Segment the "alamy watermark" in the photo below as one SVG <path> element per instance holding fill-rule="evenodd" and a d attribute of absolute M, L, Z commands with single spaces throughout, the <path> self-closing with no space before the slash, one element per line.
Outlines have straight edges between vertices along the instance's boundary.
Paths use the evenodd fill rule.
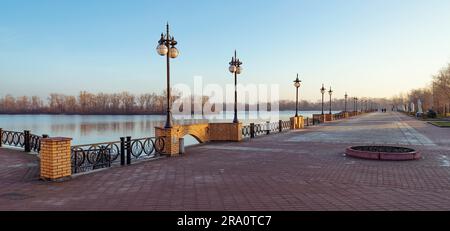
<path fill-rule="evenodd" d="M 177 84 L 172 87 L 173 91 L 177 97 L 172 104 L 172 115 L 177 119 L 193 119 L 224 120 L 232 120 L 234 116 L 234 99 L 235 88 L 234 84 L 227 84 L 223 86 L 216 84 L 204 84 L 202 76 L 194 76 L 193 87 L 186 84 Z M 257 120 L 274 121 L 279 119 L 279 84 L 237 84 L 237 104 L 238 118 L 248 120 Z"/>

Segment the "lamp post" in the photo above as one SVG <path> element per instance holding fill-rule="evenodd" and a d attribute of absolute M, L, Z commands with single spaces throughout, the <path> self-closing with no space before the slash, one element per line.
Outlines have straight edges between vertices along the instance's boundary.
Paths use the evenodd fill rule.
<path fill-rule="evenodd" d="M 345 96 L 345 108 L 344 112 L 347 112 L 347 98 L 348 96 L 346 92 L 344 96 Z"/>
<path fill-rule="evenodd" d="M 177 43 L 173 36 L 171 38 L 169 31 L 169 24 L 167 24 L 166 27 L 166 34 L 161 33 L 161 37 L 159 41 L 158 40 L 158 45 L 156 49 L 159 55 L 168 57 L 166 58 L 167 69 L 167 111 L 165 128 L 172 128 L 172 121 L 171 102 L 170 75 L 170 58 L 176 58 L 179 54 L 179 52 L 175 46 Z"/>
<path fill-rule="evenodd" d="M 365 100 L 362 100 L 361 103 L 361 110 L 362 112 L 365 111 Z"/>
<path fill-rule="evenodd" d="M 331 112 L 332 108 L 332 94 L 333 92 L 330 85 L 330 88 L 328 92 L 330 97 L 329 113 L 331 116 L 332 112 L 332 110 Z"/>
<path fill-rule="evenodd" d="M 240 74 L 241 74 L 242 70 L 242 66 L 241 68 L 242 63 L 237 57 L 236 51 L 235 49 L 234 58 L 233 56 L 230 63 L 229 71 L 234 74 L 235 82 L 235 90 L 234 109 L 234 116 L 233 123 L 237 123 L 239 122 L 237 116 L 237 75 Z"/>
<path fill-rule="evenodd" d="M 355 103 L 356 101 L 355 106 L 356 104 L 355 108 L 355 111 L 358 112 L 358 99 L 359 98 L 355 97 Z"/>
<path fill-rule="evenodd" d="M 294 79 L 294 85 L 296 88 L 296 112 L 295 117 L 298 117 L 298 90 L 301 84 L 301 82 L 298 77 L 298 73 L 297 72 L 297 77 L 295 81 Z"/>
<path fill-rule="evenodd" d="M 320 91 L 322 95 L 322 115 L 324 115 L 324 94 L 326 90 L 324 87 L 323 83 L 322 85 L 322 89 L 321 87 Z"/>

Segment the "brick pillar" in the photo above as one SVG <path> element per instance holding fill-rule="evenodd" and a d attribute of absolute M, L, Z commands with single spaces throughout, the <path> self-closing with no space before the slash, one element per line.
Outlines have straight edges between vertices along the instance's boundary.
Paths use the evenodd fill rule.
<path fill-rule="evenodd" d="M 292 130 L 296 129 L 296 117 L 290 117 L 290 129 Z"/>
<path fill-rule="evenodd" d="M 332 121 L 333 119 L 333 115 L 331 114 L 325 114 L 324 117 L 325 121 Z"/>
<path fill-rule="evenodd" d="M 242 140 L 242 123 L 240 122 L 238 123 L 210 123 L 208 124 L 209 128 L 210 141 L 232 141 L 237 142 Z"/>
<path fill-rule="evenodd" d="M 304 127 L 304 121 L 303 116 L 298 116 L 296 117 L 291 117 L 290 119 L 291 125 L 291 129 L 303 129 Z"/>
<path fill-rule="evenodd" d="M 155 134 L 157 138 L 162 137 L 164 138 L 164 149 L 163 153 L 170 156 L 178 156 L 180 151 L 179 142 L 179 138 L 180 138 L 178 134 L 179 126 L 175 124 L 172 128 L 156 127 L 155 128 Z"/>
<path fill-rule="evenodd" d="M 40 178 L 44 180 L 57 181 L 64 180 L 71 177 L 71 138 L 57 137 L 50 138 L 41 138 L 40 161 Z"/>
<path fill-rule="evenodd" d="M 349 116 L 349 112 L 344 112 L 344 118 L 349 118 L 350 114 Z"/>

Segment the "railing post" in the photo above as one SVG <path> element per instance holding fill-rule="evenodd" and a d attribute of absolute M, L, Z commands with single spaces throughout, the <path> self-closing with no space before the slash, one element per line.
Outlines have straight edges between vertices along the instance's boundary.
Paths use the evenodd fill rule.
<path fill-rule="evenodd" d="M 77 156 L 78 158 L 78 153 L 77 151 L 73 151 L 74 163 L 74 167 L 73 171 L 75 175 L 78 171 L 78 165 L 77 158 L 78 160 Z M 72 151 L 71 149 L 71 153 L 72 155 Z"/>
<path fill-rule="evenodd" d="M 0 129 L 0 147 L 2 147 L 3 139 L 3 131 L 1 127 Z"/>
<path fill-rule="evenodd" d="M 124 137 L 120 137 L 120 160 L 121 166 L 124 166 L 125 164 L 125 139 Z"/>
<path fill-rule="evenodd" d="M 132 137 L 128 136 L 126 138 L 126 151 L 127 165 L 130 165 L 131 163 L 131 138 Z"/>
<path fill-rule="evenodd" d="M 250 123 L 250 138 L 255 138 L 255 124 L 254 123 Z"/>
<path fill-rule="evenodd" d="M 24 130 L 24 146 L 25 152 L 31 152 L 30 141 L 30 131 L 28 130 Z"/>
<path fill-rule="evenodd" d="M 309 117 L 307 117 L 306 120 L 306 126 L 309 126 Z"/>
<path fill-rule="evenodd" d="M 282 132 L 283 130 L 283 121 L 281 120 L 279 120 L 279 132 Z"/>
<path fill-rule="evenodd" d="M 41 140 L 42 144 L 42 149 L 40 155 L 40 178 L 45 180 L 58 181 L 64 180 L 72 175 L 71 154 L 71 138 L 58 137 L 56 138 L 47 138 Z"/>
<path fill-rule="evenodd" d="M 269 135 L 270 133 L 270 121 L 266 121 L 266 134 Z"/>

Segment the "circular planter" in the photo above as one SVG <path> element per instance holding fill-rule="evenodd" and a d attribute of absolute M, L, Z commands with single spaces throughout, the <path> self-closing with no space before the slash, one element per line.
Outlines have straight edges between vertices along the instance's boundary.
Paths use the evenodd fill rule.
<path fill-rule="evenodd" d="M 354 146 L 346 148 L 346 155 L 359 158 L 377 160 L 415 160 L 420 159 L 420 153 L 414 149 L 402 147 L 388 146 Z"/>

